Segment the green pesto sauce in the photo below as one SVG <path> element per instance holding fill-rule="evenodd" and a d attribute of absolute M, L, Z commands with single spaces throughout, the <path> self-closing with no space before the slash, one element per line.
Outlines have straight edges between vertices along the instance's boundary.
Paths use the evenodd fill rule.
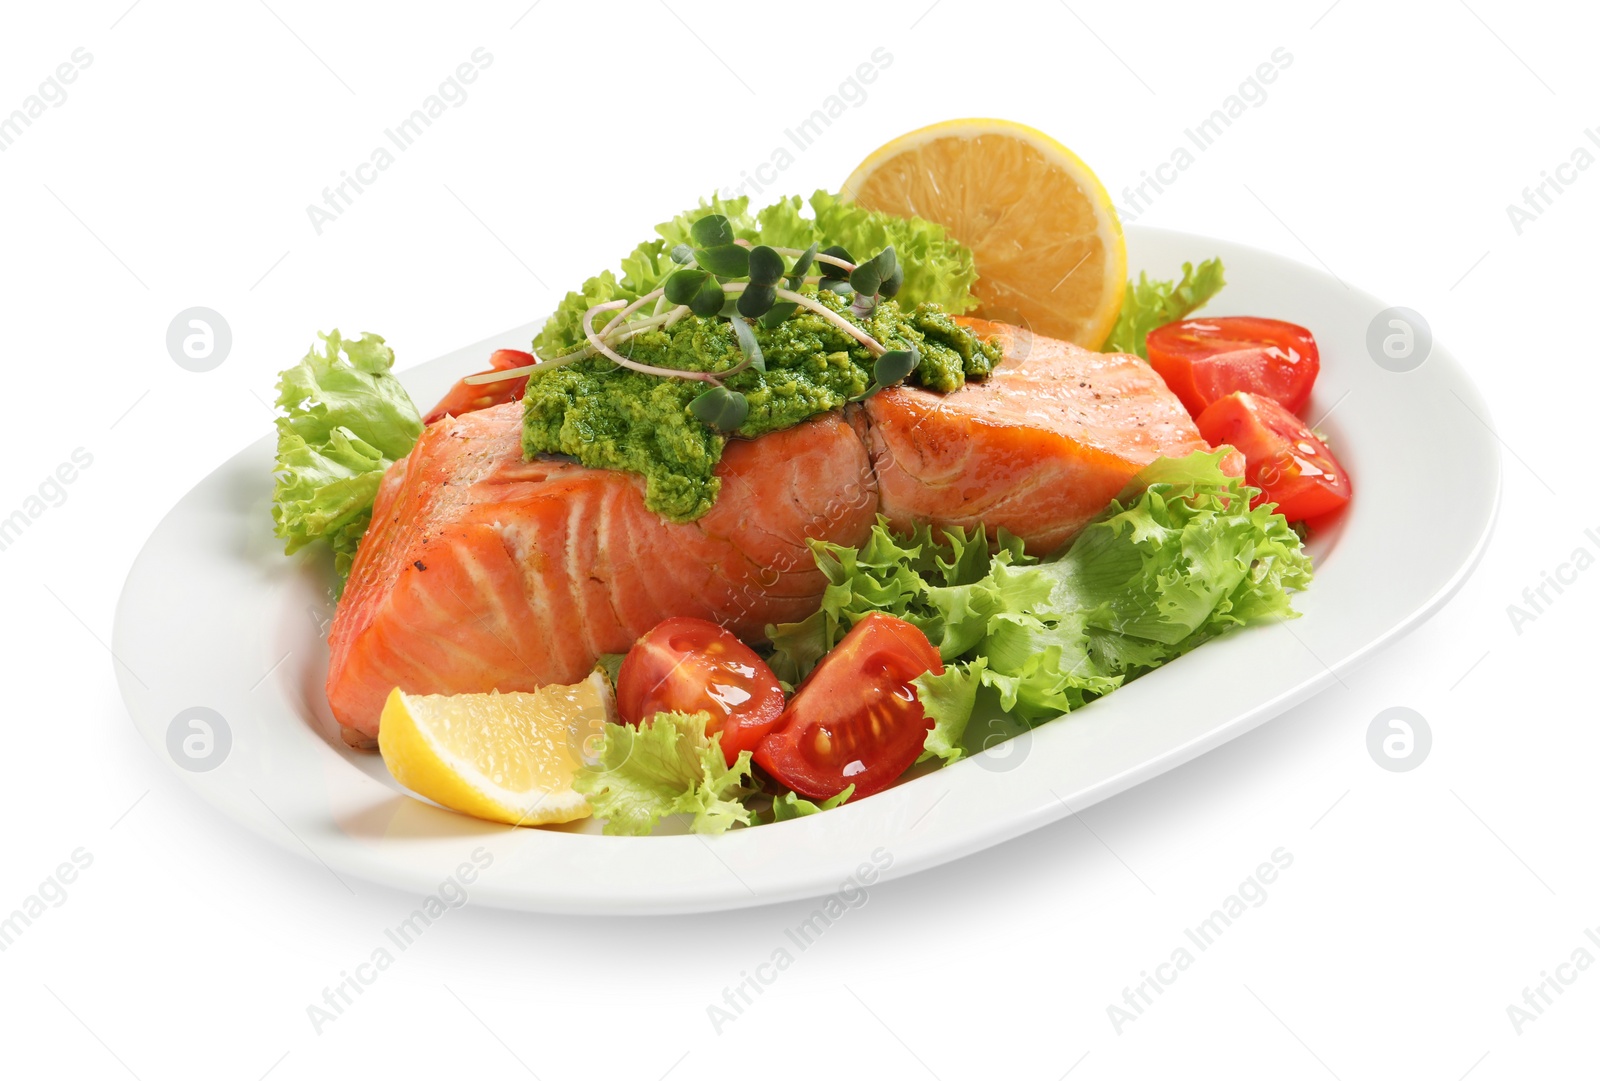
<path fill-rule="evenodd" d="M 714 505 L 721 483 L 712 475 L 727 441 L 688 412 L 688 403 L 708 388 L 707 382 L 654 376 L 622 368 L 603 358 L 589 358 L 533 374 L 526 385 L 523 452 L 568 454 L 589 467 L 635 472 L 646 478 L 646 507 L 668 519 L 681 522 L 701 517 Z M 872 357 L 864 346 L 822 317 L 803 309 L 774 328 L 754 327 L 768 370 L 749 368 L 726 379 L 724 385 L 747 396 L 750 411 L 736 436 L 753 437 L 793 426 L 863 395 L 872 383 Z M 881 301 L 872 316 L 864 320 L 848 315 L 849 301 L 825 290 L 819 298 L 890 349 L 915 346 L 921 362 L 906 380 L 943 393 L 959 389 L 967 379 L 987 377 L 1001 357 L 997 343 L 982 341 L 932 303 L 904 312 L 894 300 Z M 689 314 L 669 328 L 648 330 L 627 341 L 618 351 L 639 363 L 684 370 L 715 371 L 733 368 L 743 359 L 730 325 L 723 319 L 704 320 Z"/>

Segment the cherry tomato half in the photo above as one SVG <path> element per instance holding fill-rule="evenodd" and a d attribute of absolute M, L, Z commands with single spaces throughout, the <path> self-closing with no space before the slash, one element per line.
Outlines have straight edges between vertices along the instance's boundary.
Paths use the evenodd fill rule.
<path fill-rule="evenodd" d="M 797 691 L 775 728 L 755 752 L 755 760 L 774 778 L 800 794 L 815 799 L 831 798 L 854 783 L 853 799 L 873 794 L 892 784 L 919 756 L 932 723 L 926 716 L 911 681 L 924 673 L 944 671 L 938 652 L 916 627 L 895 617 L 874 612 L 859 621 L 823 659 Z"/>
<path fill-rule="evenodd" d="M 1308 403 L 1320 366 L 1319 350 L 1311 333 L 1303 327 L 1283 321 L 1252 317 L 1196 318 L 1168 324 L 1149 332 L 1146 342 L 1150 363 L 1193 416 L 1198 416 L 1210 403 L 1239 390 L 1271 399 L 1296 414 Z"/>
<path fill-rule="evenodd" d="M 424 418 L 424 424 L 431 424 L 447 415 L 458 416 L 521 398 L 527 383 L 526 377 L 475 385 L 463 380 L 457 382 Z M 537 359 L 533 354 L 518 350 L 500 349 L 491 354 L 489 371 L 504 371 L 537 363 Z"/>
<path fill-rule="evenodd" d="M 1201 435 L 1214 446 L 1229 444 L 1243 453 L 1246 461 L 1245 481 L 1263 492 L 1252 505 L 1273 501 L 1287 520 L 1298 521 L 1330 513 L 1348 504 L 1352 493 L 1349 476 L 1329 449 L 1297 418 L 1272 399 L 1239 392 L 1217 400 L 1196 419 Z"/>
<path fill-rule="evenodd" d="M 635 642 L 621 665 L 617 681 L 617 707 L 624 722 L 635 725 L 659 712 L 708 713 L 707 734 L 721 733 L 721 746 L 730 767 L 742 750 L 755 751 L 764 736 L 773 728 L 784 708 L 783 690 L 773 672 L 753 651 L 730 632 L 710 621 L 689 617 L 671 617 Z"/>

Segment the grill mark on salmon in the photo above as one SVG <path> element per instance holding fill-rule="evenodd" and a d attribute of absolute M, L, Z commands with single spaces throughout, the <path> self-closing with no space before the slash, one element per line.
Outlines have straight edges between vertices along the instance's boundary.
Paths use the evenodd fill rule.
<path fill-rule="evenodd" d="M 1207 448 L 1184 408 L 1151 369 L 1135 357 L 1094 353 L 1002 324 L 962 318 L 977 334 L 1000 338 L 1004 357 L 990 378 L 945 395 L 906 386 L 887 389 L 861 404 L 752 441 L 730 440 L 718 468 L 723 490 L 711 510 L 694 523 L 669 523 L 644 508 L 642 478 L 553 459 L 522 459 L 520 402 L 436 421 L 385 477 L 330 634 L 329 701 L 350 743 L 370 743 L 387 693 L 395 686 L 414 694 L 525 690 L 582 679 L 602 652 L 621 652 L 668 615 L 694 615 L 721 623 L 745 640 L 760 641 L 768 624 L 798 620 L 814 611 L 827 584 L 805 544 L 810 536 L 853 547 L 865 541 L 878 512 L 900 528 L 916 524 L 1004 527 L 1041 555 L 1063 545 L 1151 459 Z"/>

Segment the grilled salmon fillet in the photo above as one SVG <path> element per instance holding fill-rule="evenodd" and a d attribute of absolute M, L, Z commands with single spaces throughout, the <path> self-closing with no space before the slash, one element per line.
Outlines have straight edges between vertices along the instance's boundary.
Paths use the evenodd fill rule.
<path fill-rule="evenodd" d="M 548 683 L 572 683 L 585 676 L 601 653 L 622 652 L 666 616 L 691 615 L 724 624 L 744 639 L 761 640 L 767 623 L 799 620 L 815 611 L 826 583 L 805 543 L 808 536 L 853 546 L 866 541 L 879 501 L 864 446 L 842 418 L 832 413 L 757 440 L 731 440 L 716 471 L 723 485 L 714 509 L 693 523 L 670 523 L 645 508 L 643 478 L 554 459 L 522 459 L 520 403 L 512 402 L 430 424 L 409 456 L 386 475 L 331 630 L 328 698 L 348 742 L 359 745 L 374 737 L 385 696 L 396 686 L 412 694 L 531 690 Z"/>
<path fill-rule="evenodd" d="M 763 640 L 767 624 L 798 620 L 816 611 L 826 584 L 804 541 L 810 536 L 853 547 L 865 541 L 879 512 L 901 528 L 915 523 L 1006 528 L 1039 555 L 1059 549 L 1153 458 L 1208 448 L 1186 411 L 1153 370 L 1133 356 L 1095 353 L 1003 324 L 961 320 L 982 336 L 998 336 L 1005 355 L 992 376 L 948 395 L 902 386 L 878 393 L 846 418 L 832 413 L 754 440 L 730 440 L 717 470 L 723 488 L 712 510 L 693 523 L 669 523 L 644 507 L 642 478 L 551 458 L 522 459 L 520 402 L 495 406 L 430 424 L 409 456 L 386 474 L 331 630 L 328 698 L 348 741 L 364 745 L 374 737 L 385 696 L 396 687 L 413 694 L 524 690 L 583 678 L 601 653 L 621 652 L 665 617 L 689 614 L 724 624 L 747 641 Z"/>
<path fill-rule="evenodd" d="M 1148 364 L 1126 354 L 1098 353 L 1006 324 L 959 319 L 982 338 L 999 337 L 1004 359 L 989 378 L 945 395 L 910 386 L 897 386 L 870 397 L 856 426 L 868 444 L 881 496 L 881 512 L 902 531 L 915 524 L 1002 528 L 1024 539 L 1029 553 L 1043 555 L 1056 551 L 1102 509 L 1143 466 L 1160 456 L 1178 456 L 1210 448 L 1177 398 Z"/>

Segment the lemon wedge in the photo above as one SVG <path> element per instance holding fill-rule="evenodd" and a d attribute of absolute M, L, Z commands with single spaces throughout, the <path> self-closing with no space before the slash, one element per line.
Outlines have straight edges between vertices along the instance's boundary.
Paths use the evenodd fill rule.
<path fill-rule="evenodd" d="M 974 287 L 982 317 L 1012 323 L 1092 349 L 1102 345 L 1115 323 L 1126 283 L 1126 251 L 1121 227 L 1108 192 L 1079 156 L 1045 133 L 1015 122 L 995 119 L 962 119 L 942 122 L 902 135 L 874 151 L 846 180 L 841 194 L 868 208 L 901 216 L 917 216 L 937 223 L 972 250 L 980 277 Z"/>
<path fill-rule="evenodd" d="M 583 765 L 585 753 L 598 745 L 605 723 L 617 720 L 611 684 L 599 671 L 575 685 L 545 687 L 530 693 L 481 693 L 450 695 L 408 695 L 397 688 L 390 693 L 381 716 L 378 743 L 384 762 L 401 785 L 446 807 L 478 818 L 520 826 L 568 822 L 591 814 L 586 798 L 572 789 L 573 773 Z"/>

